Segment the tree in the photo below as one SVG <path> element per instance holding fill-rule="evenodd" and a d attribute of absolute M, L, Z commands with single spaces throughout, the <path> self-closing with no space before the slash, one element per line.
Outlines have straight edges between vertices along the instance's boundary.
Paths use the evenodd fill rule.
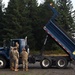
<path fill-rule="evenodd" d="M 45 0 L 45 2 L 38 7 L 39 12 L 38 13 L 38 24 L 39 28 L 38 26 L 39 32 L 38 30 L 39 37 L 37 37 L 38 41 L 40 44 L 38 44 L 38 47 L 41 49 L 43 46 L 46 35 L 48 35 L 43 29 L 43 25 L 44 27 L 48 22 L 49 21 L 50 21 L 51 16 L 52 18 L 53 13 L 49 7 L 49 4 L 52 3 L 54 4 L 53 0 Z M 52 38 L 49 36 L 48 39 L 45 49 L 48 50 L 52 49 L 53 47 L 53 43 L 54 45 Z"/>
<path fill-rule="evenodd" d="M 2 10 L 3 8 L 2 0 L 0 0 L 0 35 L 1 33 L 0 40 L 0 45 L 2 45 L 3 41 L 3 36 L 2 38 L 3 30 L 3 26 L 4 28 L 3 22 L 3 18 L 4 14 Z"/>
<path fill-rule="evenodd" d="M 70 33 L 72 28 L 74 27 L 73 24 L 72 12 L 72 8 L 73 8 L 71 0 L 67 0 L 63 1 L 64 0 L 59 0 L 57 3 L 57 7 L 60 14 L 59 16 L 59 20 L 58 18 L 59 25 L 61 25 L 63 29 L 67 31 L 67 33 Z"/>
<path fill-rule="evenodd" d="M 6 35 L 4 35 L 4 39 L 8 39 L 6 40 L 13 38 L 19 38 L 19 34 L 21 30 L 20 21 L 19 23 L 18 19 L 21 15 L 19 13 L 18 9 L 18 5 L 17 1 L 19 0 L 10 0 L 10 1 L 7 8 L 6 7 L 5 18 L 5 24 L 4 31 Z"/>
<path fill-rule="evenodd" d="M 5 40 L 6 39 L 17 38 L 25 38 L 25 36 L 28 36 L 28 43 L 33 45 L 29 45 L 31 46 L 29 47 L 34 49 L 35 45 L 35 43 L 33 33 L 31 23 L 32 25 L 32 19 L 30 15 L 31 15 L 31 10 L 33 9 L 29 9 L 30 7 L 30 2 L 32 2 L 34 6 L 34 2 L 35 0 L 30 1 L 32 0 L 21 0 L 23 1 L 19 0 L 10 0 L 10 1 L 7 8 L 6 7 L 5 18 L 5 24 L 6 24 L 4 28 L 4 31 L 6 35 L 4 35 Z"/>
<path fill-rule="evenodd" d="M 31 49 L 35 49 L 36 47 L 36 43 L 35 34 L 34 34 L 36 29 L 35 28 L 35 24 L 37 27 L 36 23 L 37 25 L 37 16 L 36 18 L 37 14 L 37 1 L 35 0 L 25 0 L 25 10 L 24 15 L 26 18 L 25 24 L 23 28 L 23 30 L 26 30 L 24 29 L 27 25 L 26 31 L 27 30 L 28 41 Z"/>
<path fill-rule="evenodd" d="M 30 49 L 34 49 L 37 50 L 42 48 L 45 38 L 47 34 L 43 29 L 43 26 L 46 25 L 46 24 L 50 19 L 52 15 L 53 14 L 48 5 L 52 2 L 54 1 L 52 0 L 46 0 L 44 4 L 41 4 L 39 7 L 36 0 L 10 0 L 8 6 L 5 10 L 6 10 L 4 13 L 3 26 L 2 24 L 3 28 L 2 26 L 3 30 L 2 33 L 3 33 L 1 37 L 2 37 L 3 41 L 5 39 L 10 40 L 8 39 L 19 38 L 25 38 L 25 36 L 28 36 L 28 43 L 30 47 Z M 49 36 L 50 41 L 49 39 L 47 43 L 46 49 L 52 49 L 53 45 L 53 42 L 51 38 Z"/>

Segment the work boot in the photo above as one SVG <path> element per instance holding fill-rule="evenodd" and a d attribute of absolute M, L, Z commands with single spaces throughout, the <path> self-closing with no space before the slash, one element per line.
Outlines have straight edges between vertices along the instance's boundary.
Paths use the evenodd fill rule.
<path fill-rule="evenodd" d="M 13 71 L 14 71 L 14 68 L 13 67 L 9 68 Z"/>
<path fill-rule="evenodd" d="M 16 69 L 13 71 L 18 71 L 20 69 Z"/>
<path fill-rule="evenodd" d="M 24 67 L 23 70 L 24 71 L 25 71 Z"/>
<path fill-rule="evenodd" d="M 25 71 L 28 71 L 28 68 L 26 68 Z"/>

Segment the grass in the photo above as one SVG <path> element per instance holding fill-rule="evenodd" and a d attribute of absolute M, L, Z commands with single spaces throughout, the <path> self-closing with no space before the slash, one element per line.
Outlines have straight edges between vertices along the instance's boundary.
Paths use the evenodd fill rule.
<path fill-rule="evenodd" d="M 66 54 L 66 52 L 61 49 L 57 50 L 46 50 L 42 52 L 45 54 L 49 54 L 47 55 L 52 54 Z M 38 50 L 34 50 L 29 53 L 31 54 L 40 54 L 40 51 Z"/>

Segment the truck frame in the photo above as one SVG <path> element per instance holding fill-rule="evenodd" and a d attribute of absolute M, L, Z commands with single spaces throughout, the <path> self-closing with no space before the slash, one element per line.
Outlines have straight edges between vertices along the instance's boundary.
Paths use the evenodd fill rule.
<path fill-rule="evenodd" d="M 42 53 L 43 49 L 40 54 L 36 55 L 37 54 L 33 55 L 29 55 L 28 59 L 29 63 L 33 63 L 33 64 L 37 62 L 40 62 L 41 67 L 44 68 L 49 68 L 53 66 L 55 66 L 59 68 L 66 68 L 68 64 L 69 63 L 73 60 L 75 60 L 75 53 L 74 55 L 75 49 L 75 42 L 68 37 L 56 24 L 55 22 L 55 18 L 60 14 L 56 11 L 56 9 L 49 5 L 50 9 L 52 10 L 54 14 L 47 24 L 45 25 L 43 29 L 47 32 L 48 36 L 49 34 L 53 39 L 55 41 L 61 46 L 66 53 L 67 54 L 60 55 L 56 55 L 50 54 L 52 55 L 43 55 Z M 14 43 L 17 42 L 18 42 L 20 46 L 19 47 L 19 53 L 21 53 L 23 46 L 24 48 L 27 44 L 27 39 L 11 39 L 9 44 L 8 45 L 7 47 L 5 43 L 4 47 L 1 47 L 0 50 L 0 68 L 4 68 L 11 65 L 9 65 L 10 63 L 10 59 L 9 55 L 10 47 L 13 46 Z M 21 59 L 20 57 L 19 61 L 20 65 L 22 63 Z M 47 36 L 46 39 L 44 43 L 45 44 L 46 44 Z"/>

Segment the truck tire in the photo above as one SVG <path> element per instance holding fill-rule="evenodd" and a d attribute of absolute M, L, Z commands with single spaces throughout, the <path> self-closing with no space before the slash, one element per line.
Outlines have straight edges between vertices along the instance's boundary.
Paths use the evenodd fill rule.
<path fill-rule="evenodd" d="M 40 64 L 42 68 L 46 69 L 47 68 L 48 68 L 52 66 L 52 61 L 50 59 L 44 58 L 45 59 L 41 60 Z"/>
<path fill-rule="evenodd" d="M 4 58 L 0 57 L 0 68 L 5 68 L 6 66 L 6 60 Z"/>
<path fill-rule="evenodd" d="M 58 58 L 56 62 L 57 69 L 58 68 L 66 68 L 68 64 L 68 63 L 67 59 L 63 58 Z"/>

